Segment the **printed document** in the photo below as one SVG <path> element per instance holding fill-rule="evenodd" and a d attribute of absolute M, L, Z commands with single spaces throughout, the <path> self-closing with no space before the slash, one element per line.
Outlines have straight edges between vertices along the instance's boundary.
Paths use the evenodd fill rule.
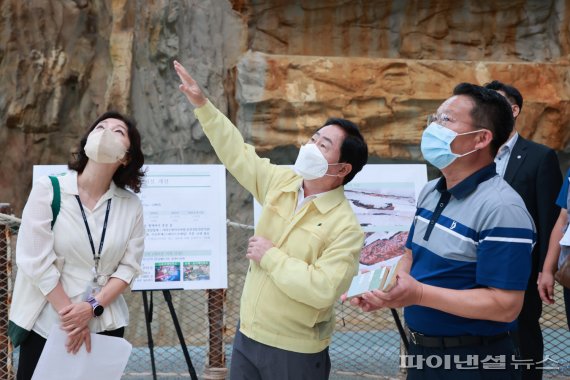
<path fill-rule="evenodd" d="M 108 380 L 120 379 L 127 364 L 132 348 L 131 344 L 122 338 L 95 334 L 91 333 L 91 352 L 87 353 L 84 344 L 75 355 L 67 352 L 65 346 L 67 334 L 56 325 L 52 328 L 37 365 L 32 380 L 99 380 L 103 379 Z"/>

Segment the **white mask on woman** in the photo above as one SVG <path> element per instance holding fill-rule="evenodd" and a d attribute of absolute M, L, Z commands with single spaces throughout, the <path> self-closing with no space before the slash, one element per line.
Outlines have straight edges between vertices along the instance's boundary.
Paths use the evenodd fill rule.
<path fill-rule="evenodd" d="M 101 130 L 95 130 L 89 135 L 84 149 L 87 157 L 98 163 L 113 164 L 124 158 L 127 151 L 127 146 L 126 148 L 115 133 L 107 129 L 103 129 Z"/>

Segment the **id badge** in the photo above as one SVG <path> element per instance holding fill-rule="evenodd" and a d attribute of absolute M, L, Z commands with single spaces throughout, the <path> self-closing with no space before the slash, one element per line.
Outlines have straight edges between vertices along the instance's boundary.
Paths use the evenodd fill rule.
<path fill-rule="evenodd" d="M 95 296 L 100 292 L 101 288 L 102 287 L 98 284 L 97 277 L 98 277 L 95 268 L 92 269 L 93 275 L 91 282 L 88 285 L 85 292 L 84 297 L 86 301 L 89 297 L 93 297 Z"/>
<path fill-rule="evenodd" d="M 84 300 L 86 300 L 90 297 L 94 297 L 95 296 L 99 293 L 101 289 L 99 285 L 94 281 L 92 281 L 87 287 L 84 296 Z"/>

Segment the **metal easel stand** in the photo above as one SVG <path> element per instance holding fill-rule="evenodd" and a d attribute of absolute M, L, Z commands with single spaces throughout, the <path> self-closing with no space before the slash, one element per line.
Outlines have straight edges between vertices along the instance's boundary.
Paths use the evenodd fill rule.
<path fill-rule="evenodd" d="M 188 370 L 192 380 L 198 380 L 194 367 L 192 363 L 178 319 L 172 301 L 170 290 L 162 290 L 163 295 L 169 309 L 180 343 L 188 368 Z M 154 352 L 154 344 L 151 329 L 152 316 L 153 312 L 152 291 L 150 291 L 150 303 L 149 305 L 147 291 L 143 289 L 142 293 L 146 327 L 147 331 L 148 345 L 150 353 L 153 378 L 155 380 L 157 379 Z"/>

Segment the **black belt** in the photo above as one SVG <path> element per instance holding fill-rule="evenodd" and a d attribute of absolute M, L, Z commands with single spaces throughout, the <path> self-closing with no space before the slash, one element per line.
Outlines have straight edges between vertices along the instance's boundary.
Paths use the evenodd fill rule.
<path fill-rule="evenodd" d="M 417 332 L 409 331 L 409 337 L 411 342 L 416 345 L 431 348 L 448 348 L 468 346 L 487 345 L 494 343 L 510 336 L 510 332 L 507 332 L 491 336 L 469 336 L 471 335 L 463 336 L 427 336 Z"/>

